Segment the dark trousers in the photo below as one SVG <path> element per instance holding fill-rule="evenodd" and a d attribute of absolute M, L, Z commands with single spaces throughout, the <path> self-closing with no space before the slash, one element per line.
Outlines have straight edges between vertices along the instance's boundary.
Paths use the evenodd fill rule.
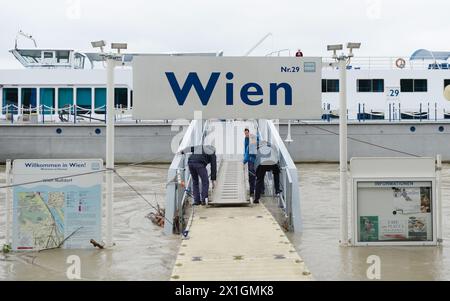
<path fill-rule="evenodd" d="M 280 192 L 280 170 L 278 165 L 259 165 L 256 171 L 256 182 L 255 197 L 255 201 L 259 201 L 260 199 L 261 194 L 264 190 L 264 181 L 265 175 L 267 171 L 272 171 L 273 175 L 274 182 L 276 194 Z"/>
<path fill-rule="evenodd" d="M 208 196 L 209 182 L 208 173 L 206 167 L 204 164 L 198 163 L 190 163 L 189 166 L 189 170 L 191 175 L 193 186 L 194 203 L 199 203 L 201 199 L 201 201 L 205 201 L 205 200 Z M 201 192 L 200 189 L 199 177 L 202 183 Z"/>
<path fill-rule="evenodd" d="M 254 163 L 249 161 L 248 164 L 248 174 L 250 191 L 250 195 L 254 195 L 255 191 L 256 177 L 256 172 L 255 168 Z"/>

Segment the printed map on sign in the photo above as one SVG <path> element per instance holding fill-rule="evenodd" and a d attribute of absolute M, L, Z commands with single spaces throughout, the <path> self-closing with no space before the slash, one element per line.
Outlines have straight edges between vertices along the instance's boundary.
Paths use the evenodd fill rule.
<path fill-rule="evenodd" d="M 31 244 L 40 249 L 56 247 L 64 240 L 64 194 L 57 192 L 46 193 L 44 192 L 20 192 L 18 195 L 18 208 L 20 208 L 20 213 L 18 216 L 18 221 L 20 234 L 20 245 L 19 249 L 32 249 Z"/>

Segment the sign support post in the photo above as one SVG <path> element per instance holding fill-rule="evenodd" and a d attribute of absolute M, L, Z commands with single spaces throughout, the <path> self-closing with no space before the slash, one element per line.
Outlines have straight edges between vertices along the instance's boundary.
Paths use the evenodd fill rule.
<path fill-rule="evenodd" d="M 347 156 L 348 158 L 347 149 L 347 115 L 346 82 L 347 76 L 346 72 L 347 58 L 343 55 L 338 58 L 340 75 L 340 90 L 339 97 L 340 101 L 339 126 L 339 136 L 340 158 L 340 202 L 341 208 L 340 233 L 340 244 L 345 247 L 348 243 L 348 206 L 347 177 L 348 167 Z"/>
<path fill-rule="evenodd" d="M 113 221 L 114 183 L 114 169 L 115 161 L 114 155 L 115 125 L 114 117 L 115 119 L 114 104 L 114 72 L 116 64 L 114 57 L 106 57 L 107 67 L 107 113 L 106 136 L 106 167 L 107 171 L 106 176 L 106 238 L 105 242 L 107 247 L 111 247 L 113 245 L 112 236 Z"/>
<path fill-rule="evenodd" d="M 12 211 L 11 204 L 11 189 L 12 188 L 8 187 L 6 189 L 6 197 L 5 201 L 6 203 L 5 207 L 6 213 L 6 225 L 5 240 L 5 244 L 8 245 L 11 243 L 11 231 L 10 233 L 11 225 L 11 213 L 12 215 L 11 209 Z M 11 160 L 8 159 L 6 162 L 6 186 L 11 186 Z"/>

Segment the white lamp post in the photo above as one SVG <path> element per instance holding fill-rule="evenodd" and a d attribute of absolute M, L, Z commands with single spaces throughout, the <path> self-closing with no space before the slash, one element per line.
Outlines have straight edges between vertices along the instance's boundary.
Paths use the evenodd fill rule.
<path fill-rule="evenodd" d="M 345 54 L 337 55 L 337 50 L 343 50 L 343 44 L 334 45 L 330 45 L 327 47 L 328 51 L 333 51 L 333 57 L 337 62 L 332 66 L 338 66 L 340 75 L 339 104 L 339 136 L 340 158 L 340 204 L 341 208 L 340 225 L 340 244 L 344 246 L 348 245 L 348 195 L 347 182 L 348 164 L 347 135 L 347 95 L 346 91 L 347 83 L 347 71 L 346 73 L 347 66 L 353 56 L 353 49 L 359 49 L 361 44 L 359 43 L 348 43 L 347 46 L 349 52 L 346 56 Z"/>
<path fill-rule="evenodd" d="M 117 50 L 118 54 L 110 53 L 104 53 L 103 49 L 106 45 L 105 41 L 91 42 L 93 47 L 100 48 L 103 57 L 105 58 L 107 66 L 107 97 L 106 112 L 107 116 L 106 131 L 106 169 L 108 170 L 106 174 L 106 211 L 105 215 L 106 221 L 106 234 L 105 243 L 107 248 L 113 246 L 113 237 L 112 233 L 113 223 L 114 179 L 114 142 L 115 136 L 114 125 L 115 121 L 114 102 L 114 72 L 115 68 L 121 60 L 122 57 L 120 53 L 120 49 L 127 49 L 127 44 L 123 43 L 112 43 L 111 48 Z"/>

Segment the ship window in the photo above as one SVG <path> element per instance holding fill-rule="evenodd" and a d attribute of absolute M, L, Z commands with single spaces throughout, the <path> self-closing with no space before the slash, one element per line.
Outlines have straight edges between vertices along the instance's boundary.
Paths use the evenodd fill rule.
<path fill-rule="evenodd" d="M 328 93 L 339 92 L 339 80 L 335 79 L 322 79 L 322 92 L 324 93 Z"/>
<path fill-rule="evenodd" d="M 384 92 L 384 79 L 373 79 L 372 82 L 372 92 Z"/>
<path fill-rule="evenodd" d="M 69 62 L 70 56 L 70 52 L 68 51 L 57 51 L 56 53 L 57 63 L 68 64 Z"/>
<path fill-rule="evenodd" d="M 372 82 L 371 80 L 359 79 L 357 82 L 357 91 L 360 92 L 371 92 L 372 88 Z"/>
<path fill-rule="evenodd" d="M 21 96 L 22 106 L 26 109 L 32 108 L 33 109 L 32 112 L 36 112 L 35 107 L 36 109 L 37 99 L 37 89 L 35 88 L 22 88 L 21 91 Z"/>
<path fill-rule="evenodd" d="M 44 115 L 45 114 L 52 114 L 54 113 L 55 101 L 55 88 L 41 88 L 40 91 L 40 104 L 42 107 Z"/>
<path fill-rule="evenodd" d="M 425 79 L 418 79 L 414 80 L 414 92 L 427 92 L 427 80 Z"/>
<path fill-rule="evenodd" d="M 7 112 L 15 114 L 17 114 L 18 108 L 17 109 L 18 103 L 18 89 L 16 88 L 3 88 L 2 103 L 2 108 L 3 114 L 6 114 Z"/>
<path fill-rule="evenodd" d="M 58 109 L 67 108 L 73 105 L 73 88 L 59 88 L 58 91 Z"/>
<path fill-rule="evenodd" d="M 25 61 L 32 64 L 39 63 L 41 60 L 41 52 L 37 50 L 18 50 L 18 52 Z"/>
<path fill-rule="evenodd" d="M 358 79 L 357 82 L 357 91 L 360 92 L 384 92 L 384 79 Z"/>
<path fill-rule="evenodd" d="M 401 85 L 401 92 L 427 92 L 427 80 L 425 79 L 401 79 L 400 83 Z"/>
<path fill-rule="evenodd" d="M 128 104 L 128 89 L 126 88 L 115 88 L 114 99 L 115 97 L 115 107 L 123 108 L 127 108 Z"/>
<path fill-rule="evenodd" d="M 444 89 L 448 86 L 450 85 L 450 79 L 445 79 L 444 82 Z"/>
<path fill-rule="evenodd" d="M 82 108 L 85 109 L 91 109 L 91 105 L 92 99 L 91 101 L 92 95 L 91 88 L 77 88 L 77 95 L 76 102 L 77 106 Z"/>
<path fill-rule="evenodd" d="M 414 80 L 412 79 L 401 79 L 400 83 L 401 87 L 401 92 L 414 92 Z"/>
<path fill-rule="evenodd" d="M 95 113 L 102 114 L 104 114 L 106 110 L 106 88 L 95 88 L 94 97 L 95 97 L 94 104 L 95 108 Z"/>
<path fill-rule="evenodd" d="M 134 107 L 133 106 L 133 90 L 131 90 L 130 93 L 130 108 Z"/>
<path fill-rule="evenodd" d="M 53 52 L 44 52 L 44 57 L 45 59 L 49 58 L 53 58 Z"/>
<path fill-rule="evenodd" d="M 85 57 L 82 55 L 78 53 L 76 53 L 74 57 L 74 68 L 77 69 L 83 69 L 84 67 Z"/>

